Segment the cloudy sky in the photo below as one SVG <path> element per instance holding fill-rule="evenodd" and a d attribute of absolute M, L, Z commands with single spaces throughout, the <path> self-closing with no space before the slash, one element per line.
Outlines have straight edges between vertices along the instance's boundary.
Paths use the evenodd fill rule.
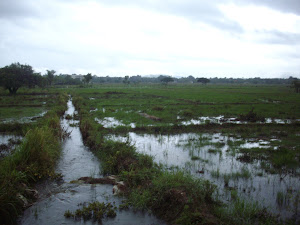
<path fill-rule="evenodd" d="M 70 73 L 85 74 L 89 72 L 99 76 L 111 76 L 165 74 L 176 76 L 237 77 L 287 77 L 291 75 L 300 77 L 300 0 L 162 0 L 25 0 L 0 0 L 0 68 L 15 62 L 31 65 L 35 70 L 43 73 L 47 69 L 53 69 L 60 73 Z"/>

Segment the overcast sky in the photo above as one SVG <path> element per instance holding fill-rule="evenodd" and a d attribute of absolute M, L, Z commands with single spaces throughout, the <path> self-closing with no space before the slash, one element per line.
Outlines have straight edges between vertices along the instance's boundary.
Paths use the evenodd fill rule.
<path fill-rule="evenodd" d="M 55 69 L 57 73 L 82 74 L 90 73 L 100 76 L 118 76 L 133 75 L 166 74 L 175 76 L 216 77 L 287 77 L 291 75 L 300 78 L 300 0 L 166 0 L 36 0 L 0 0 L 0 68 L 15 62 L 31 65 L 35 70 L 43 73 L 47 69 Z"/>

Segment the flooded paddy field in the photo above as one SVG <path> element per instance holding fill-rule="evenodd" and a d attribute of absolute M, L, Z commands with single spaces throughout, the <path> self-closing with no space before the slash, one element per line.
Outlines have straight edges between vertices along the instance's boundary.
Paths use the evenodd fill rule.
<path fill-rule="evenodd" d="M 250 162 L 245 159 L 243 152 L 257 151 L 272 148 L 276 151 L 280 142 L 278 139 L 247 139 L 236 136 L 224 135 L 220 133 L 211 134 L 207 133 L 198 134 L 194 133 L 170 135 L 139 134 L 131 132 L 126 136 L 114 135 L 108 135 L 106 138 L 119 141 L 129 142 L 136 147 L 138 152 L 147 154 L 153 156 L 155 161 L 170 170 L 182 169 L 196 177 L 208 179 L 218 186 L 219 191 L 217 197 L 228 203 L 233 198 L 239 196 L 250 201 L 256 201 L 262 206 L 266 207 L 274 213 L 280 214 L 282 218 L 299 218 L 299 208 L 300 186 L 299 180 L 300 174 L 299 165 L 286 171 L 277 170 L 271 171 L 266 170 L 264 164 L 268 164 L 268 160 L 254 160 Z"/>
<path fill-rule="evenodd" d="M 27 123 L 34 122 L 38 119 L 44 116 L 51 107 L 53 107 L 54 102 L 53 100 L 54 94 L 46 93 L 34 93 L 36 92 L 29 93 L 25 92 L 21 93 L 17 95 L 0 94 L 0 123 Z"/>
<path fill-rule="evenodd" d="M 39 197 L 34 201 L 30 201 L 18 211 L 18 216 L 26 208 L 23 216 L 18 219 L 18 224 L 96 224 L 93 220 L 66 218 L 65 213 L 75 213 L 81 207 L 97 201 L 113 207 L 116 213 L 115 218 L 102 218 L 102 224 L 188 224 L 185 219 L 190 218 L 200 221 L 213 218 L 212 225 L 224 220 L 226 224 L 244 224 L 244 212 L 251 211 L 249 223 L 263 224 L 258 218 L 266 216 L 270 221 L 274 221 L 269 212 L 281 219 L 291 219 L 291 224 L 299 223 L 300 179 L 300 130 L 299 126 L 300 112 L 300 97 L 285 87 L 275 86 L 258 87 L 181 85 L 164 86 L 158 85 L 101 85 L 92 87 L 67 89 L 70 95 L 67 110 L 62 107 L 62 101 L 56 102 L 55 98 L 62 90 L 55 89 L 37 93 L 22 93 L 18 96 L 1 95 L 0 112 L 1 127 L 12 130 L 4 135 L 15 135 L 14 132 L 30 124 L 21 134 L 36 130 L 42 125 L 46 131 L 51 128 L 56 132 L 62 127 L 61 139 L 65 134 L 70 137 L 57 142 L 61 147 L 61 154 L 51 161 L 54 173 L 44 169 L 40 170 L 34 163 L 17 167 L 11 175 L 28 173 L 35 179 L 40 181 L 35 187 L 30 186 L 38 191 Z M 126 194 L 119 196 L 113 194 L 113 185 L 82 183 L 80 179 L 85 176 L 91 179 L 105 179 L 114 174 L 128 185 Z M 30 182 L 26 180 L 17 181 L 16 189 L 11 195 L 21 202 L 27 197 L 26 192 L 19 192 L 19 184 L 23 185 L 27 190 Z M 3 144 L 8 145 L 16 140 L 3 136 Z M 241 202 L 236 214 L 229 211 Z M 227 214 L 217 212 L 218 207 L 227 210 Z M 7 186 L 5 180 L 1 180 L 3 189 Z M 50 161 L 45 156 L 41 158 L 46 163 Z M 0 172 L 8 176 L 5 167 Z M 224 203 L 224 207 L 217 204 L 217 200 Z M 130 210 L 121 210 L 124 204 Z M 19 126 L 13 127 L 12 122 L 17 122 Z M 53 112 L 48 112 L 54 109 L 57 114 L 55 118 Z M 242 216 L 237 220 L 232 220 L 238 215 Z M 64 93 L 65 103 L 68 96 Z M 200 211 L 207 206 L 207 211 Z M 38 165 L 43 168 L 43 163 Z"/>
<path fill-rule="evenodd" d="M 180 170 L 190 174 L 195 178 L 208 180 L 218 186 L 215 198 L 230 205 L 238 198 L 257 204 L 283 219 L 292 219 L 299 222 L 300 184 L 300 144 L 299 140 L 300 102 L 299 96 L 287 90 L 280 97 L 277 91 L 282 89 L 278 87 L 259 87 L 255 91 L 255 87 L 220 86 L 216 87 L 178 86 L 162 87 L 141 88 L 130 86 L 125 87 L 119 86 L 114 87 L 103 86 L 101 90 L 82 91 L 80 95 L 86 102 L 86 109 L 99 127 L 104 128 L 105 139 L 115 141 L 119 141 L 133 145 L 137 152 L 152 156 L 155 162 L 162 165 L 168 171 Z M 180 130 L 189 130 L 184 132 Z"/>
<path fill-rule="evenodd" d="M 134 123 L 138 126 L 173 124 L 185 124 L 224 123 L 244 123 L 248 122 L 275 123 L 293 123 L 300 119 L 300 101 L 298 96 L 290 90 L 282 87 L 270 86 L 257 87 L 225 86 L 211 86 L 203 87 L 195 85 L 175 85 L 171 87 L 162 87 L 157 85 L 155 86 L 148 86 L 143 88 L 138 86 L 101 86 L 101 89 L 80 90 L 80 95 L 86 100 L 89 106 L 87 109 L 91 115 L 100 120 L 105 117 L 111 117 L 126 125 Z M 156 120 L 150 120 L 140 115 L 145 114 L 159 118 Z M 280 95 L 277 94 L 280 90 Z"/>

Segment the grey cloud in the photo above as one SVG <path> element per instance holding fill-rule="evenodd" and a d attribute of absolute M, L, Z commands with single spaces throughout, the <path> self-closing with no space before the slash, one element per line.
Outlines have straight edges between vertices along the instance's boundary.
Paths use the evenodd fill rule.
<path fill-rule="evenodd" d="M 71 1 L 67 0 L 62 1 L 67 4 L 73 4 L 74 2 L 83 2 L 92 1 L 114 6 L 119 5 L 127 7 L 132 7 L 132 6 L 160 12 L 183 17 L 196 22 L 203 22 L 219 29 L 235 33 L 239 33 L 243 32 L 243 28 L 236 22 L 228 18 L 221 12 L 217 6 L 218 3 L 224 2 L 224 0 L 207 1 L 185 0 L 169 0 L 159 1 L 147 0 L 143 1 L 135 0 L 129 0 L 125 1 L 117 0 L 113 1 L 109 0 L 75 0 Z M 33 1 L 29 0 L 24 1 L 16 0 L 0 0 L 0 18 L 20 18 L 38 16 L 46 16 L 43 14 L 49 14 L 49 10 L 55 14 L 54 5 L 61 2 L 53 0 L 51 3 L 38 0 Z"/>
<path fill-rule="evenodd" d="M 141 8 L 160 12 L 183 17 L 196 22 L 202 22 L 210 25 L 222 30 L 231 31 L 229 32 L 239 33 L 243 32 L 243 28 L 236 22 L 226 17 L 220 10 L 217 6 L 218 2 L 219 3 L 225 2 L 221 0 L 211 1 L 182 0 L 178 0 L 150 1 L 151 0 L 146 1 L 130 0 L 125 2 L 119 0 L 115 1 L 107 0 L 98 1 L 110 5 L 134 6 Z"/>
<path fill-rule="evenodd" d="M 34 16 L 38 14 L 35 7 L 31 4 L 30 5 L 30 1 L 9 0 L 8 0 L 1 0 L 0 3 L 0 18 L 5 18 L 26 17 L 30 17 Z"/>
<path fill-rule="evenodd" d="M 240 33 L 243 32 L 243 28 L 236 22 L 225 17 L 225 15 L 218 9 L 217 5 L 217 1 L 212 2 L 210 1 L 195 1 L 189 0 L 191 1 L 175 1 L 175 3 L 171 2 L 167 2 L 164 6 L 165 11 L 169 11 L 173 14 L 185 17 L 190 19 L 194 21 L 199 21 L 213 26 L 222 30 L 227 30 L 227 31 Z"/>
<path fill-rule="evenodd" d="M 281 32 L 276 30 L 271 30 L 273 31 L 258 31 L 257 33 L 262 35 L 263 37 L 263 42 L 271 44 L 275 44 L 290 45 L 296 45 L 300 44 L 300 33 Z"/>
<path fill-rule="evenodd" d="M 285 54 L 285 56 L 291 59 L 294 59 L 299 60 L 300 58 L 300 53 L 296 52 L 291 53 Z"/>
<path fill-rule="evenodd" d="M 235 3 L 238 4 L 245 4 L 247 5 L 252 4 L 264 6 L 283 12 L 288 13 L 292 13 L 298 15 L 300 15 L 300 0 L 250 0 L 252 1 L 246 0 L 235 0 Z"/>

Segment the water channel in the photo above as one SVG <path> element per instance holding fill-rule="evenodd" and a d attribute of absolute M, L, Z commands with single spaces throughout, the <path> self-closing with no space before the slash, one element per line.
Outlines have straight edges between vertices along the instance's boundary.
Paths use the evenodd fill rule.
<path fill-rule="evenodd" d="M 97 201 L 106 203 L 110 202 L 118 207 L 122 202 L 122 198 L 112 194 L 112 185 L 94 184 L 74 184 L 69 182 L 84 176 L 101 177 L 101 172 L 99 168 L 100 163 L 96 157 L 90 152 L 88 148 L 84 146 L 79 128 L 69 125 L 80 121 L 61 119 L 61 125 L 71 131 L 71 137 L 65 140 L 62 147 L 62 155 L 57 165 L 56 172 L 62 175 L 63 181 L 49 181 L 44 183 L 37 187 L 39 191 L 39 200 L 32 206 L 25 210 L 23 217 L 19 220 L 19 224 L 27 225 L 38 224 L 96 224 L 98 222 L 68 219 L 64 217 L 65 210 L 75 211 L 80 203 Z M 106 224 L 164 224 L 164 223 L 148 213 L 138 212 L 134 212 L 129 210 L 117 211 L 117 216 L 112 219 L 104 219 L 101 223 Z M 64 115 L 74 115 L 75 109 L 70 99 L 68 102 L 68 109 Z"/>

